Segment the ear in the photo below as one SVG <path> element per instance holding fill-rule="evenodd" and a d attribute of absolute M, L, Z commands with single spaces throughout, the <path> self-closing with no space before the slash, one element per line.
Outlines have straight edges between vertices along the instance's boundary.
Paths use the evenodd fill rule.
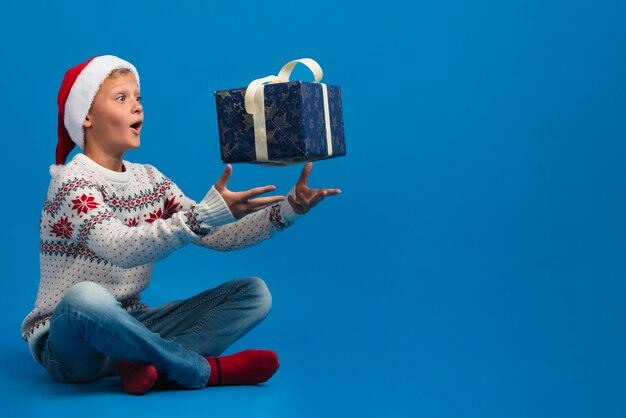
<path fill-rule="evenodd" d="M 85 117 L 85 119 L 82 124 L 83 128 L 89 128 L 92 126 L 92 122 L 89 114 L 88 113 Z"/>

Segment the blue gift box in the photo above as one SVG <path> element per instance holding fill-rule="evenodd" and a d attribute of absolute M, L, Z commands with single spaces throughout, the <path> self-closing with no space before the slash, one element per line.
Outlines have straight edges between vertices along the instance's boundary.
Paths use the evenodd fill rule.
<path fill-rule="evenodd" d="M 226 163 L 246 162 L 275 165 L 284 165 L 307 161 L 312 161 L 346 155 L 344 138 L 343 119 L 340 88 L 316 82 L 288 81 L 271 75 L 269 78 L 256 80 L 246 88 L 219 91 L 215 92 L 222 161 Z M 262 90 L 249 93 L 246 100 L 246 92 L 252 88 L 258 88 Z M 265 85 L 263 80 L 280 81 Z M 316 80 L 321 79 L 321 68 L 320 73 Z M 253 114 L 247 112 L 254 108 Z"/>

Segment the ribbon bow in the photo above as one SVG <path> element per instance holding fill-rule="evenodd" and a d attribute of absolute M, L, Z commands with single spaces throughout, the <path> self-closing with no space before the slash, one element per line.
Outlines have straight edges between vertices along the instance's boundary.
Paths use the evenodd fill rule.
<path fill-rule="evenodd" d="M 284 65 L 277 76 L 272 75 L 254 80 L 248 85 L 245 95 L 245 111 L 253 116 L 255 135 L 255 148 L 257 161 L 269 161 L 267 146 L 267 137 L 265 121 L 264 88 L 265 84 L 288 82 L 291 74 L 296 64 L 301 63 L 308 67 L 313 73 L 315 82 L 322 84 L 326 129 L 326 134 L 328 150 L 328 155 L 332 155 L 332 139 L 331 135 L 327 87 L 324 83 L 320 83 L 323 76 L 323 71 L 320 65 L 312 59 L 308 58 L 304 58 L 291 61 Z"/>

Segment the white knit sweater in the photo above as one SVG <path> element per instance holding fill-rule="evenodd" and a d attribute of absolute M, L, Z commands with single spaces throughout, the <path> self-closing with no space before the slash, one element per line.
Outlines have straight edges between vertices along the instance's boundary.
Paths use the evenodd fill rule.
<path fill-rule="evenodd" d="M 78 282 L 89 281 L 98 283 L 109 289 L 128 311 L 141 306 L 139 293 L 148 286 L 155 261 L 164 258 L 175 250 L 189 243 L 223 251 L 247 247 L 269 238 L 275 233 L 291 225 L 298 216 L 286 200 L 236 221 L 219 193 L 212 187 L 199 204 L 190 199 L 169 179 L 152 166 L 124 161 L 125 172 L 117 172 L 104 168 L 83 154 L 78 154 L 64 166 L 50 168 L 52 177 L 40 221 L 40 283 L 34 308 L 23 321 L 21 329 L 23 338 L 28 341 L 33 357 L 39 362 L 40 342 L 49 330 L 49 321 L 53 311 L 62 298 L 66 290 Z"/>

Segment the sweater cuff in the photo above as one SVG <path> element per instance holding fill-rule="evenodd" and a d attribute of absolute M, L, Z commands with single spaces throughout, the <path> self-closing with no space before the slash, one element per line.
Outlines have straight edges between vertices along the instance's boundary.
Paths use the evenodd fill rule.
<path fill-rule="evenodd" d="M 199 224 L 201 230 L 208 232 L 212 228 L 233 222 L 236 220 L 225 202 L 213 185 L 206 195 L 193 209 L 195 211 L 196 219 Z"/>
<path fill-rule="evenodd" d="M 280 202 L 280 213 L 283 220 L 289 223 L 295 222 L 294 221 L 305 214 L 299 214 L 294 212 L 293 208 L 289 202 L 287 198 L 284 201 Z M 295 199 L 295 186 L 289 191 L 288 196 L 290 195 Z"/>

